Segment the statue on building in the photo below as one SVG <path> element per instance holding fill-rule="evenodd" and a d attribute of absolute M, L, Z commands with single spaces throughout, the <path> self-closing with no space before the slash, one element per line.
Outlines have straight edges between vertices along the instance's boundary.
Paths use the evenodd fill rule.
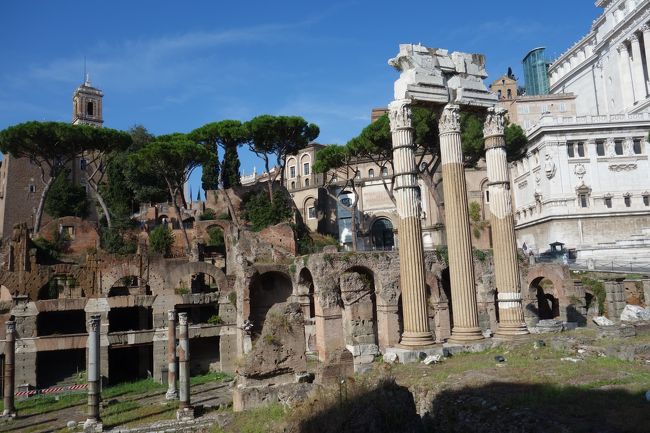
<path fill-rule="evenodd" d="M 552 179 L 554 177 L 556 170 L 556 166 L 552 159 L 551 155 L 550 154 L 546 154 L 544 168 L 546 176 L 548 179 Z"/>

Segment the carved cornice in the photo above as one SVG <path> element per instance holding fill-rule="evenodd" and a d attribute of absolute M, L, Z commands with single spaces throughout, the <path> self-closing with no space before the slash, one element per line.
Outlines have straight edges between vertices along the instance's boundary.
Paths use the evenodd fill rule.
<path fill-rule="evenodd" d="M 412 128 L 412 118 L 411 105 L 412 101 L 407 99 L 394 100 L 389 105 L 389 118 L 391 131 L 395 131 L 401 129 Z"/>
<path fill-rule="evenodd" d="M 501 107 L 489 107 L 487 110 L 487 114 L 486 119 L 484 125 L 484 137 L 488 138 L 487 137 L 500 135 L 504 135 L 505 131 L 505 115 L 507 110 Z"/>
<path fill-rule="evenodd" d="M 454 133 L 460 133 L 460 107 L 455 104 L 446 104 L 441 114 L 439 122 L 439 134 Z"/>

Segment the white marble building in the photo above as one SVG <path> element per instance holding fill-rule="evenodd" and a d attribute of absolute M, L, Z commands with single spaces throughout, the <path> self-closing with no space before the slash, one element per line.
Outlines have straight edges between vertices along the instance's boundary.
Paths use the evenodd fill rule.
<path fill-rule="evenodd" d="M 569 92 L 576 95 L 576 116 L 556 117 L 545 115 L 527 130 L 530 143 L 526 157 L 510 165 L 519 246 L 525 244 L 535 252 L 548 250 L 550 243 L 558 241 L 577 250 L 579 260 L 591 259 L 628 261 L 631 255 L 650 258 L 650 167 L 648 163 L 650 119 L 649 77 L 650 65 L 650 0 L 598 0 L 595 5 L 604 9 L 603 14 L 595 20 L 589 33 L 556 60 L 549 68 L 551 92 L 556 94 Z"/>

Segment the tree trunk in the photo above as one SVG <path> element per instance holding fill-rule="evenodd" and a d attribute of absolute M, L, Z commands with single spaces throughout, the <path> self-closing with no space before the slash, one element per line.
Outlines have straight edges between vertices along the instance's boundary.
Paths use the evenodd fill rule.
<path fill-rule="evenodd" d="M 183 223 L 183 219 L 180 207 L 178 204 L 177 197 L 174 190 L 169 187 L 169 191 L 172 198 L 172 202 L 175 208 L 177 215 L 179 219 L 180 225 L 184 238 L 187 253 L 189 253 L 191 249 L 190 246 L 190 242 L 185 227 Z"/>
<path fill-rule="evenodd" d="M 265 163 L 265 167 L 267 175 L 267 185 L 269 196 L 271 203 L 273 203 L 273 186 L 271 181 L 271 177 L 268 158 L 267 156 L 266 158 L 264 158 Z"/>
<path fill-rule="evenodd" d="M 97 187 L 90 181 L 88 181 L 88 185 L 91 189 L 95 195 L 105 216 L 107 221 L 107 224 L 109 231 L 112 227 L 112 222 L 110 214 L 107 206 L 105 201 L 99 192 Z"/>
<path fill-rule="evenodd" d="M 40 198 L 38 207 L 36 213 L 34 223 L 33 234 L 37 233 L 40 229 L 41 222 L 44 209 L 44 205 L 47 194 L 51 186 L 55 179 L 55 176 L 51 176 L 48 181 L 44 183 L 44 188 Z"/>
<path fill-rule="evenodd" d="M 352 249 L 353 251 L 357 251 L 357 220 L 356 222 L 357 207 L 356 196 L 355 198 L 355 202 L 352 208 L 351 222 L 352 228 Z"/>
<path fill-rule="evenodd" d="M 229 210 L 231 217 L 232 220 L 235 225 L 235 227 L 239 229 L 239 224 L 235 210 L 231 200 L 228 194 L 228 190 L 224 188 L 223 192 L 225 196 L 227 202 L 227 206 Z M 229 188 L 230 191 L 233 188 Z"/>

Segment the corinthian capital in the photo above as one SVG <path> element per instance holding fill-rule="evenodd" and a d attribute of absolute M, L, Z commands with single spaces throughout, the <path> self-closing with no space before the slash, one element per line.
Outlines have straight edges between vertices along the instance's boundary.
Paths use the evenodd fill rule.
<path fill-rule="evenodd" d="M 631 43 L 638 42 L 638 36 L 634 33 L 632 34 L 631 34 L 629 38 L 628 38 Z"/>
<path fill-rule="evenodd" d="M 16 325 L 15 321 L 7 321 L 6 323 L 5 321 L 6 329 L 6 334 L 8 335 L 14 333 L 16 328 L 15 325 Z"/>
<path fill-rule="evenodd" d="M 486 119 L 484 125 L 484 136 L 486 137 L 500 135 L 504 135 L 505 131 L 505 116 L 506 110 L 500 107 L 489 107 L 487 110 L 487 114 Z"/>
<path fill-rule="evenodd" d="M 92 315 L 88 321 L 88 323 L 90 331 L 97 332 L 99 329 L 101 317 L 100 315 Z"/>
<path fill-rule="evenodd" d="M 650 25 L 646 24 L 644 24 L 640 27 L 640 31 L 644 33 L 650 31 Z"/>
<path fill-rule="evenodd" d="M 175 310 L 168 310 L 168 321 L 175 321 Z"/>
<path fill-rule="evenodd" d="M 389 118 L 391 131 L 407 128 L 411 128 L 412 124 L 411 101 L 407 99 L 402 99 L 398 100 L 395 100 L 389 104 Z"/>
<path fill-rule="evenodd" d="M 460 132 L 460 106 L 453 104 L 447 104 L 444 108 L 440 117 L 439 124 L 439 130 L 440 134 L 455 132 Z"/>
<path fill-rule="evenodd" d="M 187 325 L 187 313 L 185 312 L 179 312 L 178 315 L 178 321 L 181 326 Z"/>

